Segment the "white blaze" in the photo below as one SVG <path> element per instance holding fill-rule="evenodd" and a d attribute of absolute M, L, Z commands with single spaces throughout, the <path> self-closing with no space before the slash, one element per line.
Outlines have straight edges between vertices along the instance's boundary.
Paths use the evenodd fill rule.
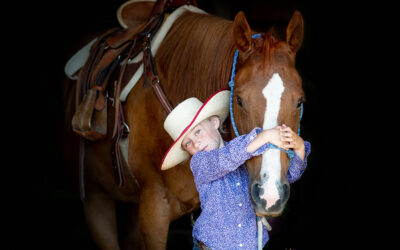
<path fill-rule="evenodd" d="M 264 192 L 259 198 L 267 200 L 267 205 L 266 209 L 274 205 L 279 198 L 279 193 L 275 183 L 280 181 L 281 166 L 280 157 L 281 151 L 278 149 L 268 149 L 262 156 L 262 164 L 260 172 L 261 179 L 262 185 Z M 263 125 L 263 129 L 270 129 L 278 125 L 277 123 L 281 100 L 282 93 L 284 92 L 284 87 L 283 82 L 281 78 L 278 73 L 274 73 L 270 80 L 266 86 L 262 91 L 263 94 L 266 99 L 266 108 Z"/>

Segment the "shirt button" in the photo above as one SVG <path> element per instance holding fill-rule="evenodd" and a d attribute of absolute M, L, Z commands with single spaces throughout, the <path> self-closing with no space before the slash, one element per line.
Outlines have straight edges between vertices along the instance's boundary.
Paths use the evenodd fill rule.
<path fill-rule="evenodd" d="M 253 140 L 254 138 L 254 136 L 250 136 L 250 139 Z"/>
<path fill-rule="evenodd" d="M 238 223 L 238 227 L 241 227 L 243 225 L 239 224 Z"/>
<path fill-rule="evenodd" d="M 237 204 L 241 207 L 242 205 L 242 203 Z"/>
<path fill-rule="evenodd" d="M 242 247 L 244 245 L 241 243 L 240 242 L 239 247 Z"/>
<path fill-rule="evenodd" d="M 236 185 L 239 186 L 240 186 L 240 182 L 237 182 Z"/>

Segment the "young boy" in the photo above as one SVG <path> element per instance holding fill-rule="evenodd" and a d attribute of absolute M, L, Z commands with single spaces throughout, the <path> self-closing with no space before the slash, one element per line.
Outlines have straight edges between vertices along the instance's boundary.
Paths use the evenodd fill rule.
<path fill-rule="evenodd" d="M 217 91 L 203 104 L 196 98 L 190 98 L 182 102 L 169 114 L 163 126 L 175 141 L 165 155 L 161 165 L 162 170 L 170 168 L 180 163 L 192 155 L 190 166 L 193 173 L 195 182 L 200 198 L 202 211 L 193 228 L 194 249 L 257 249 L 256 215 L 250 199 L 248 187 L 249 177 L 244 162 L 254 156 L 262 154 L 272 144 L 285 149 L 293 149 L 295 153 L 294 159 L 289 167 L 287 178 L 290 183 L 299 179 L 306 166 L 306 157 L 310 152 L 310 145 L 288 127 L 284 125 L 263 131 L 259 128 L 255 128 L 248 134 L 237 137 L 228 143 L 224 142 L 218 129 L 228 115 L 229 109 L 229 91 Z M 263 247 L 268 240 L 268 233 L 264 227 L 263 236 Z"/>

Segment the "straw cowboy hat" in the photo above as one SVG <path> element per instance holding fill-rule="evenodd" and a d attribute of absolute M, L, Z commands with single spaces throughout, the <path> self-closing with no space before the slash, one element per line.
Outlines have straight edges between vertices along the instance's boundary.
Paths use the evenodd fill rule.
<path fill-rule="evenodd" d="M 211 116 L 217 115 L 220 119 L 222 124 L 228 116 L 229 110 L 229 103 L 230 91 L 226 90 L 219 90 L 213 94 L 210 98 L 203 103 L 195 97 L 190 98 L 185 100 L 175 107 L 167 117 L 164 123 L 164 128 L 172 138 L 174 142 L 170 148 L 169 148 L 164 157 L 161 164 L 161 170 L 166 170 L 173 167 L 189 158 L 189 153 L 182 148 L 181 145 L 183 139 L 191 130 L 194 127 L 204 120 Z"/>

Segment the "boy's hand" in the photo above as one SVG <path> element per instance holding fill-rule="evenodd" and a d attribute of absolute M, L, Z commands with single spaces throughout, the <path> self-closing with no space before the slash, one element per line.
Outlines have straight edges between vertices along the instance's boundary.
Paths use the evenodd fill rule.
<path fill-rule="evenodd" d="M 275 145 L 286 150 L 293 149 L 300 158 L 304 160 L 305 152 L 305 148 L 303 139 L 291 130 L 292 129 L 284 124 L 281 126 L 277 126 L 273 128 L 261 131 L 256 137 L 248 146 L 245 151 L 252 153 L 256 151 L 260 147 L 266 143 L 270 143 Z"/>
<path fill-rule="evenodd" d="M 280 126 L 276 126 L 276 127 L 262 131 L 262 132 L 266 134 L 266 138 L 264 143 L 268 142 L 282 148 L 286 142 L 280 139 L 282 138 L 281 131 L 282 127 Z"/>
<path fill-rule="evenodd" d="M 292 131 L 292 129 L 284 124 L 280 127 L 280 131 L 281 141 L 283 142 L 283 146 L 284 150 L 293 149 L 300 158 L 304 159 L 305 149 L 304 142 L 302 138 L 296 133 Z"/>
<path fill-rule="evenodd" d="M 279 147 L 283 147 L 285 141 L 281 141 L 280 128 L 280 126 L 276 126 L 276 127 L 269 129 L 261 131 L 251 143 L 247 146 L 246 151 L 250 153 L 253 153 L 259 148 L 263 145 L 269 142 L 270 143 L 274 144 Z"/>
<path fill-rule="evenodd" d="M 299 149 L 304 148 L 304 142 L 302 138 L 296 133 L 292 131 L 292 129 L 284 124 L 280 127 L 280 140 L 285 143 L 283 143 L 283 148 L 287 150 L 288 149 L 298 150 Z"/>

